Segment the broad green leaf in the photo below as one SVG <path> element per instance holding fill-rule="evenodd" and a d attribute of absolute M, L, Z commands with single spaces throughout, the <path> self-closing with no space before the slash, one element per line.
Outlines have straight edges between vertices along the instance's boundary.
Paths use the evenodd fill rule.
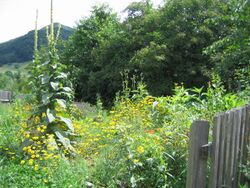
<path fill-rule="evenodd" d="M 48 104 L 50 102 L 50 98 L 54 95 L 51 93 L 47 93 L 42 96 L 42 100 L 43 104 Z"/>
<path fill-rule="evenodd" d="M 67 74 L 66 74 L 62 72 L 57 76 L 56 75 L 55 79 L 67 79 Z"/>
<path fill-rule="evenodd" d="M 46 75 L 42 75 L 41 80 L 42 84 L 46 84 L 49 83 L 50 77 L 51 76 Z"/>
<path fill-rule="evenodd" d="M 50 82 L 51 87 L 55 90 L 57 91 L 59 88 L 60 83 L 58 82 Z"/>
<path fill-rule="evenodd" d="M 63 99 L 56 99 L 56 101 L 62 108 L 66 108 L 66 101 Z"/>
<path fill-rule="evenodd" d="M 57 131 L 55 131 L 55 133 L 58 139 L 63 145 L 65 148 L 65 149 L 69 149 L 71 151 L 75 151 L 73 147 L 71 145 L 70 140 L 62 135 L 61 132 Z"/>
<path fill-rule="evenodd" d="M 54 122 L 55 118 L 56 119 L 54 115 L 53 114 L 50 109 L 47 109 L 46 114 L 47 114 L 48 122 L 50 123 Z"/>
<path fill-rule="evenodd" d="M 55 139 L 54 138 L 50 138 L 49 140 L 48 138 L 48 145 L 51 146 L 55 147 L 57 151 L 59 149 Z"/>
<path fill-rule="evenodd" d="M 136 187 L 136 180 L 134 176 L 133 176 L 130 178 L 130 182 L 132 187 Z"/>
<path fill-rule="evenodd" d="M 72 92 L 72 89 L 69 87 L 63 87 L 63 90 L 66 92 Z"/>
<path fill-rule="evenodd" d="M 61 117 L 59 117 L 61 121 L 63 121 L 72 132 L 74 132 L 74 128 L 71 120 L 67 118 Z"/>
<path fill-rule="evenodd" d="M 57 96 L 61 96 L 66 97 L 70 99 L 73 97 L 70 93 L 66 92 L 57 92 Z"/>
<path fill-rule="evenodd" d="M 54 64 L 50 66 L 54 69 L 55 69 L 59 66 L 56 64 Z"/>

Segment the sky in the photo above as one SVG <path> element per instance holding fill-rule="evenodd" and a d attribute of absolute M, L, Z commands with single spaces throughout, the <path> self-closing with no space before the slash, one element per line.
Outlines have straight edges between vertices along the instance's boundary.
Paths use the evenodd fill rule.
<path fill-rule="evenodd" d="M 4 42 L 17 37 L 24 35 L 29 31 L 34 30 L 35 24 L 36 12 L 37 8 L 39 13 L 38 20 L 38 28 L 42 28 L 50 23 L 50 0 L 0 0 L 0 43 Z M 106 3 L 116 12 L 121 16 L 123 10 L 132 2 L 141 0 L 54 0 L 54 22 L 58 22 L 64 25 L 72 27 L 76 26 L 77 21 L 84 17 L 86 17 L 90 15 L 91 8 L 95 5 Z M 152 0 L 155 6 L 158 6 L 163 0 Z"/>

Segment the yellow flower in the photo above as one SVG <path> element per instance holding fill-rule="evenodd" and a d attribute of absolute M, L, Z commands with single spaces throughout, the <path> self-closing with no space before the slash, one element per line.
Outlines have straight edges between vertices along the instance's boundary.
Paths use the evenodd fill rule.
<path fill-rule="evenodd" d="M 25 138 L 29 138 L 31 136 L 29 134 L 25 134 Z"/>
<path fill-rule="evenodd" d="M 25 164 L 25 161 L 23 160 L 21 160 L 20 164 Z"/>
<path fill-rule="evenodd" d="M 133 161 L 136 165 L 137 163 L 138 165 L 139 161 L 138 159 L 134 159 Z"/>
<path fill-rule="evenodd" d="M 48 180 L 46 179 L 43 180 L 44 183 L 48 183 Z"/>
<path fill-rule="evenodd" d="M 34 161 L 33 159 L 30 159 L 28 162 L 29 165 L 33 165 Z"/>
<path fill-rule="evenodd" d="M 145 150 L 144 149 L 142 146 L 138 146 L 140 147 L 137 147 L 137 152 L 140 154 L 144 153 Z"/>
<path fill-rule="evenodd" d="M 32 137 L 33 140 L 38 140 L 40 138 L 36 137 Z"/>
<path fill-rule="evenodd" d="M 40 167 L 36 164 L 34 167 L 34 169 L 36 172 L 39 168 Z"/>
<path fill-rule="evenodd" d="M 117 124 L 113 121 L 111 121 L 110 124 L 111 126 L 115 126 Z"/>
<path fill-rule="evenodd" d="M 36 156 L 37 155 L 33 155 L 30 157 L 34 159 Z"/>
<path fill-rule="evenodd" d="M 37 115 L 34 120 L 34 121 L 36 124 L 40 122 L 40 119 Z"/>

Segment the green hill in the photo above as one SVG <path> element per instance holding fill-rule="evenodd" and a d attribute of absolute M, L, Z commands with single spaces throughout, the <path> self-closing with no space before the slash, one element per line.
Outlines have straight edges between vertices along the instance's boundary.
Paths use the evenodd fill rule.
<path fill-rule="evenodd" d="M 0 44 L 0 66 L 5 64 L 18 63 L 26 62 L 32 60 L 34 43 L 34 30 L 32 30 L 25 35 L 11 40 Z M 75 30 L 67 26 L 61 25 L 61 28 L 60 39 L 65 40 L 71 35 L 73 34 L 74 31 Z M 46 36 L 46 26 L 38 31 L 38 45 L 41 46 L 46 45 L 47 41 Z M 59 24 L 55 22 L 55 29 L 57 32 Z"/>

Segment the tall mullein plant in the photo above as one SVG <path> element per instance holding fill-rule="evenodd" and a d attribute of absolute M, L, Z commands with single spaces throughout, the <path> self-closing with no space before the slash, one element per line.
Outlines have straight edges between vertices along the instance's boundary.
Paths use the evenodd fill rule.
<path fill-rule="evenodd" d="M 38 88 L 36 91 L 36 96 L 41 96 L 37 98 L 38 100 L 38 107 L 34 112 L 30 122 L 35 123 L 36 130 L 45 126 L 47 131 L 39 133 L 42 135 L 34 135 L 36 136 L 49 135 L 53 135 L 54 140 L 49 142 L 59 150 L 67 151 L 66 153 L 70 154 L 74 154 L 75 152 L 73 145 L 74 129 L 69 113 L 67 112 L 67 108 L 73 99 L 73 92 L 71 86 L 72 85 L 69 81 L 67 73 L 63 71 L 64 69 L 63 64 L 60 63 L 59 57 L 57 53 L 56 45 L 60 32 L 59 28 L 56 37 L 54 34 L 53 11 L 53 0 L 51 0 L 51 22 L 49 32 L 47 33 L 48 45 L 48 53 L 47 61 L 43 62 L 40 62 L 38 53 L 37 52 L 37 45 L 35 49 L 34 62 L 41 64 L 33 67 L 38 68 L 43 71 L 38 73 L 38 70 L 34 70 L 35 74 L 40 73 L 35 80 L 35 83 L 38 79 Z M 31 121 L 36 118 L 40 121 Z M 36 131 L 35 134 L 39 134 Z"/>
<path fill-rule="evenodd" d="M 41 98 L 40 93 L 40 91 L 39 93 L 40 87 L 39 76 L 41 73 L 41 62 L 38 50 L 38 31 L 37 27 L 38 19 L 38 9 L 36 12 L 35 28 L 34 37 L 34 47 L 33 62 L 31 67 L 30 82 L 31 88 L 34 94 L 35 94 L 35 99 L 37 103 Z"/>

